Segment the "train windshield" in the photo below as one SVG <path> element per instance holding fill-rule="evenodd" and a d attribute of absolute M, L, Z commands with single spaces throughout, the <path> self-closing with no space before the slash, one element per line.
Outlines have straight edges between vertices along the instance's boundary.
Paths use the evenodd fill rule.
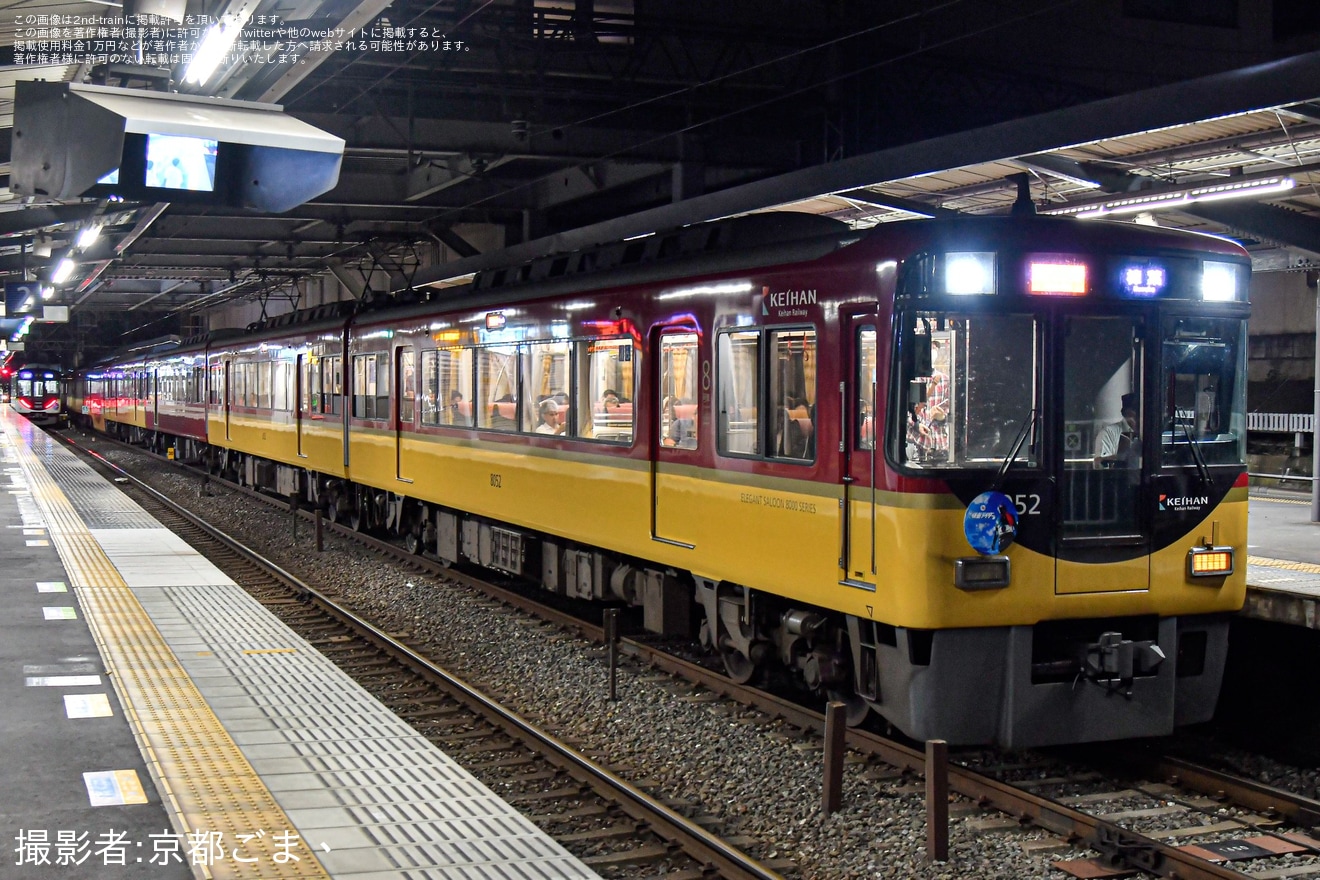
<path fill-rule="evenodd" d="M 1239 465 L 1245 464 L 1245 381 L 1246 322 L 1238 318 L 1171 317 L 1165 319 L 1162 330 L 1161 383 L 1159 408 L 1161 423 L 1161 462 L 1162 466 Z"/>
<path fill-rule="evenodd" d="M 952 312 L 919 311 L 906 314 L 902 326 L 900 367 L 895 395 L 902 418 L 894 420 L 897 430 L 890 435 L 894 458 L 911 468 L 923 469 L 1000 467 L 1012 454 L 1019 434 L 1028 432 L 1014 460 L 1018 466 L 1036 466 L 1038 453 L 1033 413 L 1038 411 L 1041 330 L 1035 317 L 1028 314 L 964 314 Z"/>
<path fill-rule="evenodd" d="M 17 383 L 17 393 L 23 397 L 56 395 L 60 393 L 59 380 L 53 378 L 49 379 L 20 377 Z"/>

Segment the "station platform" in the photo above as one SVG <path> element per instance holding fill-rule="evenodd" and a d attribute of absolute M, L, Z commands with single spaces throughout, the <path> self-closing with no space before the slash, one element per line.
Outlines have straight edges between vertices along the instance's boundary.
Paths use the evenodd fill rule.
<path fill-rule="evenodd" d="M 1251 618 L 1320 630 L 1320 525 L 1310 521 L 1311 500 L 1309 493 L 1253 488 L 1249 496 L 1247 595 L 1242 615 Z"/>
<path fill-rule="evenodd" d="M 6 710 L 0 717 L 0 752 L 7 795 L 0 811 L 11 845 L 7 877 L 96 878 L 333 878 L 345 880 L 436 880 L 454 878 L 594 878 L 598 876 L 383 706 L 193 550 L 53 439 L 7 408 L 0 409 L 0 547 L 7 564 L 0 569 L 0 662 L 9 673 L 0 679 Z"/>

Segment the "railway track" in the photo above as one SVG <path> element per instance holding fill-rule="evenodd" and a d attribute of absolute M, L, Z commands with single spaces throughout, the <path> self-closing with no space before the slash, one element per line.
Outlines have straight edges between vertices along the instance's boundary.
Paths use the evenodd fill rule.
<path fill-rule="evenodd" d="M 1154 752 L 1120 745 L 1079 754 L 1077 749 L 1006 763 L 1002 756 L 959 753 L 948 767 L 949 789 L 965 800 L 954 808 L 958 821 L 974 823 L 986 834 L 1033 826 L 1057 837 L 1040 848 L 1089 849 L 1099 855 L 1070 861 L 1066 868 L 1084 876 L 1121 876 L 1124 869 L 1156 876 L 1185 878 L 1274 878 L 1320 876 L 1320 844 L 1307 833 L 1320 822 L 1320 802 Z M 803 738 L 813 738 L 823 730 L 821 713 L 755 689 L 735 684 L 719 673 L 645 641 L 624 638 L 618 643 L 622 652 L 671 682 L 679 699 L 726 699 L 793 726 Z M 605 644 L 604 628 L 510 590 L 470 576 L 373 537 L 328 523 L 324 526 L 404 565 L 464 582 L 502 604 L 531 613 L 550 625 Z M 846 743 L 856 759 L 867 763 L 869 778 L 915 781 L 926 772 L 925 753 L 869 732 L 849 730 Z M 231 485 L 269 504 L 282 505 L 280 500 Z M 291 511 L 291 515 L 311 519 L 311 511 Z M 434 710 L 425 705 L 415 711 L 426 713 Z M 407 705 L 399 713 L 409 719 Z"/>
<path fill-rule="evenodd" d="M 89 456 L 95 468 L 113 475 L 118 485 L 163 525 L 188 542 L 383 703 L 601 875 L 608 878 L 652 877 L 742 880 L 777 880 L 792 863 L 761 864 L 718 835 L 630 784 L 499 703 L 417 653 L 394 634 L 383 631 L 246 546 L 215 529 L 123 469 L 94 453 Z"/>

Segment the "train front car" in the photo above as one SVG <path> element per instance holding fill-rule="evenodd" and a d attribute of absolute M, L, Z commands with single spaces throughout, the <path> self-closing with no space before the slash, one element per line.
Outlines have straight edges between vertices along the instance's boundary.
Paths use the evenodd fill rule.
<path fill-rule="evenodd" d="M 1249 259 L 1238 246 L 1217 239 L 1130 226 L 1017 218 L 942 227 L 900 261 L 891 324 L 857 322 L 850 344 L 854 423 L 845 488 L 852 533 L 843 542 L 848 584 L 873 593 L 866 614 L 848 618 L 858 689 L 870 705 L 910 736 L 1016 747 L 1159 735 L 1212 716 L 1227 652 L 1229 617 L 1244 603 L 1246 558 L 1245 365 Z M 868 413 L 886 411 L 884 435 L 870 433 Z"/>
<path fill-rule="evenodd" d="M 16 411 L 25 415 L 33 424 L 63 427 L 67 424 L 68 416 L 64 406 L 67 382 L 64 373 L 58 366 L 30 365 L 22 368 L 15 374 L 10 406 Z"/>

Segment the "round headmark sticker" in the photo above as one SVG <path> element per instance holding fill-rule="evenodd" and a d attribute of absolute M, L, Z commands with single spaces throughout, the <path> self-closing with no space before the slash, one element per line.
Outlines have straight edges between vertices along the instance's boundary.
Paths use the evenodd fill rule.
<path fill-rule="evenodd" d="M 969 505 L 965 515 L 964 524 L 965 535 L 972 548 L 982 555 L 992 555 L 1000 553 L 1012 543 L 1016 536 L 1017 512 L 1015 504 L 1008 496 L 996 491 L 980 493 Z"/>

